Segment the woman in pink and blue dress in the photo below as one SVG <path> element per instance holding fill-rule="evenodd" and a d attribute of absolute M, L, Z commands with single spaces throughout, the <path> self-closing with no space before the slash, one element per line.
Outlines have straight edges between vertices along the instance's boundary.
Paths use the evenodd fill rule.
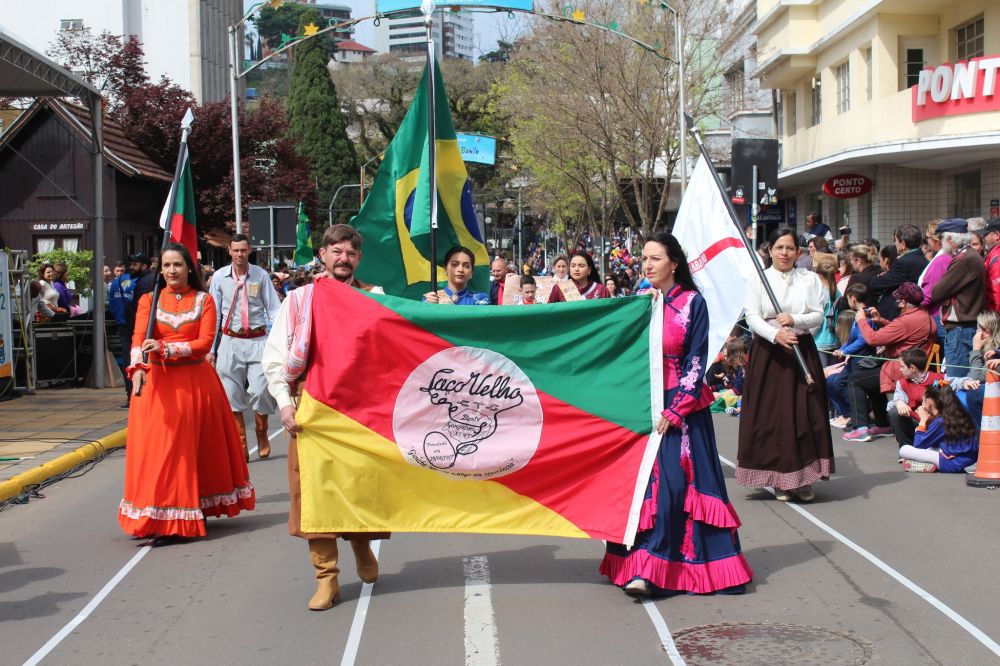
<path fill-rule="evenodd" d="M 685 255 L 674 235 L 656 232 L 645 244 L 642 258 L 645 276 L 664 303 L 663 337 L 664 407 L 656 430 L 662 437 L 643 505 L 635 545 L 631 550 L 620 544 L 609 543 L 599 571 L 632 596 L 685 593 L 702 594 L 743 592 L 753 573 L 742 553 L 736 529 L 742 524 L 728 498 L 716 443 L 710 408 L 714 394 L 703 380 L 709 361 L 708 339 L 709 319 L 705 301 L 694 284 Z"/>

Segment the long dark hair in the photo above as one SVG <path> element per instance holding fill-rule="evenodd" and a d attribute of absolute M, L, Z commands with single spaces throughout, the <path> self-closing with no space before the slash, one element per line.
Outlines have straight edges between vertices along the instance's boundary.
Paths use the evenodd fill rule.
<path fill-rule="evenodd" d="M 773 247 L 779 239 L 785 236 L 791 236 L 794 240 L 797 248 L 799 245 L 798 238 L 793 230 L 789 228 L 779 228 L 771 233 L 768 238 L 768 245 Z"/>
<path fill-rule="evenodd" d="M 466 254 L 469 258 L 474 268 L 476 259 L 473 251 L 463 246 L 454 246 L 447 251 L 444 258 L 444 265 L 447 266 L 453 256 L 460 253 Z"/>
<path fill-rule="evenodd" d="M 186 246 L 178 243 L 171 242 L 164 245 L 159 255 L 161 268 L 162 272 L 163 255 L 169 251 L 177 252 L 182 256 L 189 271 L 188 278 L 188 285 L 196 291 L 206 291 L 201 275 L 201 272 L 194 262 Z M 157 281 L 161 289 L 166 287 L 165 279 L 161 271 L 157 278 Z"/>
<path fill-rule="evenodd" d="M 647 237 L 647 242 L 655 242 L 665 247 L 669 259 L 677 264 L 674 274 L 674 280 L 686 290 L 698 292 L 700 293 L 698 288 L 695 284 L 690 271 L 687 258 L 681 246 L 677 240 L 672 234 L 665 232 L 656 232 Z"/>
<path fill-rule="evenodd" d="M 977 433 L 977 428 L 961 404 L 954 392 L 949 385 L 936 383 L 925 388 L 924 399 L 933 400 L 943 421 L 944 434 L 946 439 L 952 441 L 961 441 L 974 437 Z"/>
<path fill-rule="evenodd" d="M 582 257 L 586 262 L 590 270 L 588 277 L 588 284 L 595 282 L 601 282 L 600 274 L 591 255 L 582 250 L 575 250 L 570 254 L 568 264 L 575 257 Z"/>

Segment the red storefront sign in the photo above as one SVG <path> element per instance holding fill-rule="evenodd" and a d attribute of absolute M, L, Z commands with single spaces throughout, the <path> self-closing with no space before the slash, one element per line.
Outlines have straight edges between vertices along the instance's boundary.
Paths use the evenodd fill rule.
<path fill-rule="evenodd" d="M 825 182 L 822 189 L 825 194 L 831 197 L 844 199 L 861 197 L 872 189 L 873 183 L 870 179 L 862 175 L 854 174 L 843 174 L 831 178 Z"/>
<path fill-rule="evenodd" d="M 952 63 L 945 63 L 935 68 L 929 68 L 920 72 L 917 85 L 911 88 L 912 121 L 917 122 L 938 117 L 1000 110 L 1000 54 Z"/>

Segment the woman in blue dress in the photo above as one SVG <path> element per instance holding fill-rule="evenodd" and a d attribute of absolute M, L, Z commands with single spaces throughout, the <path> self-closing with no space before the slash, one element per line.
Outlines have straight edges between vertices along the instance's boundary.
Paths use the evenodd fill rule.
<path fill-rule="evenodd" d="M 709 359 L 708 340 L 709 321 L 706 303 L 694 284 L 685 255 L 674 235 L 656 232 L 643 247 L 643 271 L 657 294 L 664 298 L 663 337 L 664 407 L 656 430 L 662 437 L 640 517 L 639 531 L 633 549 L 610 542 L 599 571 L 631 595 L 691 593 L 743 592 L 753 574 L 741 551 L 737 530 L 741 523 L 728 497 L 717 449 L 710 409 L 714 396 L 703 380 Z"/>
<path fill-rule="evenodd" d="M 466 305 L 490 305 L 489 293 L 473 292 L 468 289 L 468 283 L 473 275 L 475 259 L 472 251 L 464 247 L 457 246 L 450 249 L 445 256 L 445 268 L 447 280 L 446 288 L 433 292 L 429 292 L 423 296 L 422 301 L 443 304 Z"/>

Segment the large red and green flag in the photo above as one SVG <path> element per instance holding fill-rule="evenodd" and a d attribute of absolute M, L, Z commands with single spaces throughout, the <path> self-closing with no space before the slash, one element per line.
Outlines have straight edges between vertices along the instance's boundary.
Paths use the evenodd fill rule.
<path fill-rule="evenodd" d="M 310 367 L 296 418 L 304 430 L 299 435 L 303 530 L 322 532 L 460 532 L 526 534 L 605 539 L 628 544 L 633 540 L 658 442 L 654 427 L 662 406 L 661 302 L 646 297 L 584 301 L 579 303 L 497 308 L 449 307 L 357 291 L 332 279 L 315 282 Z"/>
<path fill-rule="evenodd" d="M 194 192 L 189 153 L 185 153 L 185 159 L 179 179 L 172 183 L 170 192 L 161 213 L 160 222 L 160 227 L 166 230 L 168 218 L 170 221 L 170 241 L 184 245 L 190 253 L 193 260 L 198 263 L 198 252 Z M 172 212 L 168 210 L 170 200 L 175 188 L 177 192 Z"/>
<path fill-rule="evenodd" d="M 361 209 L 351 222 L 364 236 L 364 260 L 359 266 L 358 277 L 364 281 L 381 285 L 387 294 L 417 299 L 432 289 L 430 283 L 430 235 L 431 231 L 430 172 L 428 161 L 428 71 L 425 67 L 422 79 L 406 115 L 387 149 L 371 189 Z M 462 158 L 440 69 L 434 62 L 436 113 L 435 117 L 438 200 L 437 261 L 441 267 L 446 252 L 453 246 L 464 246 L 472 251 L 475 259 L 473 276 L 469 286 L 473 291 L 488 292 L 490 259 L 476 215 L 468 174 Z M 440 282 L 446 278 L 441 268 L 438 272 Z"/>
<path fill-rule="evenodd" d="M 303 266 L 312 263 L 315 258 L 311 236 L 311 231 L 308 217 L 304 210 L 302 203 L 300 201 L 298 209 L 298 220 L 296 230 L 296 245 L 293 257 L 293 262 L 298 266 Z"/>

